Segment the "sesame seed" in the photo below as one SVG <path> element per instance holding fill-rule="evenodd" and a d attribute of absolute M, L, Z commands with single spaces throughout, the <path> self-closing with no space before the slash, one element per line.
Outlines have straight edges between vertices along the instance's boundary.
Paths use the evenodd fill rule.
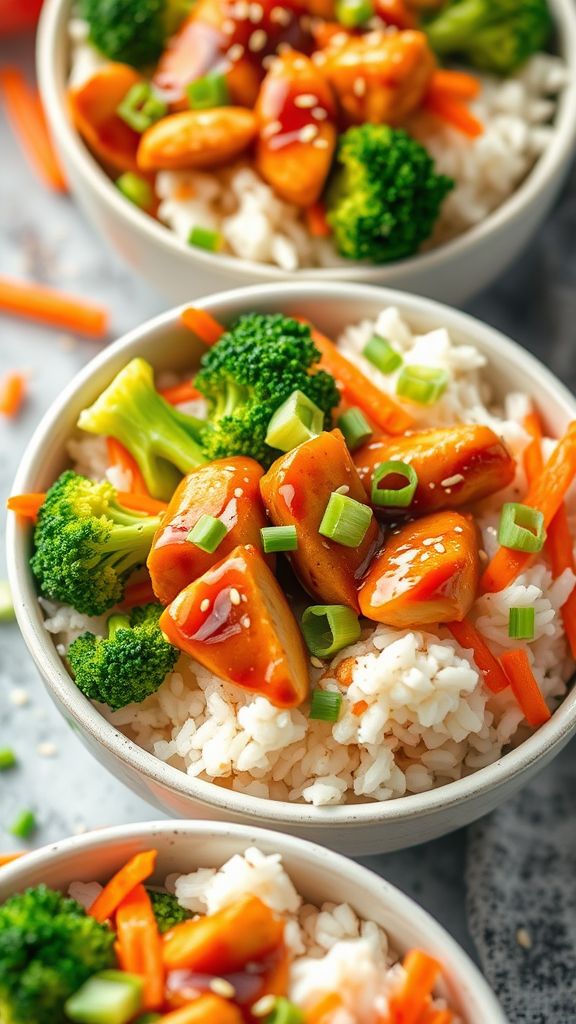
<path fill-rule="evenodd" d="M 230 601 L 234 606 L 238 606 L 241 602 L 241 597 L 239 591 L 235 588 L 230 589 Z"/>
<path fill-rule="evenodd" d="M 340 32 L 331 37 L 330 44 L 332 46 L 337 46 L 335 47 L 344 46 L 348 41 L 348 36 L 345 32 Z"/>
<path fill-rule="evenodd" d="M 24 690 L 20 688 L 13 688 L 10 693 L 10 699 L 11 703 L 15 706 L 22 707 L 28 704 L 30 699 L 28 693 Z"/>
<path fill-rule="evenodd" d="M 363 97 L 366 93 L 366 79 L 359 77 L 354 80 L 353 86 L 353 92 L 355 96 L 359 98 Z"/>
<path fill-rule="evenodd" d="M 317 51 L 312 55 L 312 59 L 315 64 L 320 65 L 325 64 L 327 60 L 327 55 L 321 51 Z"/>
<path fill-rule="evenodd" d="M 430 482 L 429 484 L 429 488 L 433 490 L 435 487 L 436 486 L 434 482 Z"/>
<path fill-rule="evenodd" d="M 350 490 L 349 485 L 343 484 L 335 490 L 334 494 L 335 493 L 346 495 L 349 491 Z"/>
<path fill-rule="evenodd" d="M 308 143 L 313 141 L 316 137 L 318 133 L 318 129 L 316 125 L 311 124 L 307 124 L 299 131 L 298 136 L 299 141 L 303 143 Z"/>
<path fill-rule="evenodd" d="M 45 757 L 54 757 L 57 753 L 57 748 L 55 744 L 51 742 L 42 742 L 37 747 L 37 752 L 40 756 Z"/>
<path fill-rule="evenodd" d="M 303 93 L 295 97 L 294 102 L 295 106 L 302 109 L 312 108 L 316 106 L 318 102 L 318 97 L 310 93 Z"/>
<path fill-rule="evenodd" d="M 218 977 L 211 979 L 209 986 L 212 992 L 222 997 L 231 999 L 235 997 L 236 991 L 234 987 L 227 979 Z"/>
<path fill-rule="evenodd" d="M 231 46 L 227 52 L 227 56 L 230 61 L 233 62 L 239 61 L 243 57 L 245 50 L 244 45 L 237 43 Z"/>
<path fill-rule="evenodd" d="M 310 661 L 313 666 L 317 668 L 323 668 L 323 663 L 320 659 L 315 656 L 311 656 Z"/>
<path fill-rule="evenodd" d="M 313 142 L 314 148 L 327 149 L 329 145 L 328 141 L 326 139 L 318 138 Z"/>
<path fill-rule="evenodd" d="M 273 7 L 270 13 L 270 20 L 274 23 L 286 26 L 292 19 L 293 13 L 286 8 L 280 7 Z"/>
<path fill-rule="evenodd" d="M 488 557 L 487 553 L 483 550 L 479 550 L 479 556 L 480 560 L 484 562 L 488 561 Z"/>
<path fill-rule="evenodd" d="M 464 481 L 464 476 L 461 474 L 456 474 L 441 481 L 441 487 L 451 487 L 456 484 Z"/>
<path fill-rule="evenodd" d="M 269 123 L 262 128 L 261 133 L 261 138 L 268 138 L 276 134 L 281 131 L 282 127 L 281 122 L 276 120 Z"/>
<path fill-rule="evenodd" d="M 236 27 L 236 23 L 231 19 L 225 19 L 221 26 L 223 30 L 226 34 L 230 35 L 234 33 Z"/>
<path fill-rule="evenodd" d="M 276 1003 L 276 997 L 272 994 L 267 994 L 259 999 L 256 1003 L 253 1004 L 250 1010 L 251 1015 L 258 1018 L 267 1016 L 269 1014 L 274 1010 Z"/>
<path fill-rule="evenodd" d="M 250 628 L 251 624 L 251 620 L 249 616 L 245 615 L 242 619 L 241 621 L 241 625 L 246 629 Z"/>
<path fill-rule="evenodd" d="M 458 534 L 462 534 L 463 532 L 463 528 L 460 526 L 455 526 L 454 528 L 454 532 Z"/>
<path fill-rule="evenodd" d="M 263 57 L 261 62 L 262 66 L 265 70 L 270 70 L 274 63 L 276 59 L 274 54 L 269 54 Z"/>
<path fill-rule="evenodd" d="M 315 120 L 322 121 L 326 120 L 328 113 L 324 108 L 320 107 L 315 107 L 312 111 L 312 115 Z"/>
<path fill-rule="evenodd" d="M 533 943 L 532 938 L 530 934 L 526 928 L 521 927 L 517 930 L 516 935 L 516 940 L 519 946 L 527 950 L 532 948 Z"/>
<path fill-rule="evenodd" d="M 237 498 L 243 497 L 242 496 L 244 492 L 242 488 L 238 487 L 234 489 L 234 496 Z"/>
<path fill-rule="evenodd" d="M 262 29 L 257 29 L 251 34 L 248 44 L 249 50 L 254 53 L 261 51 L 266 45 L 268 37 L 266 32 Z"/>
<path fill-rule="evenodd" d="M 201 601 L 200 606 L 200 610 L 201 612 L 205 612 L 209 609 L 210 605 L 210 600 L 207 598 L 205 598 Z"/>
<path fill-rule="evenodd" d="M 301 58 L 296 58 L 293 63 L 294 68 L 297 70 L 306 70 L 306 61 Z"/>
<path fill-rule="evenodd" d="M 247 18 L 249 13 L 249 4 L 244 0 L 238 0 L 231 8 L 231 12 L 233 17 L 239 20 L 243 20 Z"/>
<path fill-rule="evenodd" d="M 249 6 L 249 19 L 252 23 L 256 24 L 262 20 L 264 12 L 261 4 L 252 2 Z"/>
<path fill-rule="evenodd" d="M 430 558 L 430 554 L 428 552 L 424 552 L 426 553 L 422 554 L 421 559 L 419 559 L 423 562 L 426 561 Z"/>
<path fill-rule="evenodd" d="M 434 546 L 435 551 L 442 554 L 446 552 L 446 549 L 443 544 L 439 543 L 435 543 Z"/>
<path fill-rule="evenodd" d="M 424 538 L 423 544 L 426 548 L 434 543 L 434 539 L 432 538 Z"/>

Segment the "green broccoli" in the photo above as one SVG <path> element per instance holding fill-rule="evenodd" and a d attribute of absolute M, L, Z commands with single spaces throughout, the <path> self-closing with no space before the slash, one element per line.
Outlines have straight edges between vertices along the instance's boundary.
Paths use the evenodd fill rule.
<path fill-rule="evenodd" d="M 148 894 L 151 900 L 153 910 L 160 933 L 164 934 L 176 925 L 183 922 L 191 917 L 191 913 L 182 906 L 174 895 L 166 892 L 148 889 Z"/>
<path fill-rule="evenodd" d="M 403 131 L 384 125 L 366 124 L 346 130 L 340 141 L 337 168 L 328 193 L 328 220 L 334 232 L 335 243 L 340 254 L 351 259 L 383 263 L 407 257 L 417 252 L 422 242 L 431 234 L 443 200 L 454 183 L 450 178 L 435 174 L 433 162 L 425 148 Z"/>
<path fill-rule="evenodd" d="M 77 902 L 43 885 L 39 885 L 9 899 L 0 909 L 0 1021 L 4 1024 L 65 1024 L 64 1003 L 93 973 L 115 966 L 114 946 L 115 937 L 112 931 L 89 916 Z"/>
<path fill-rule="evenodd" d="M 78 687 L 88 698 L 105 703 L 115 710 L 132 703 L 139 703 L 156 691 L 175 664 L 180 652 L 167 641 L 158 624 L 163 608 L 157 604 L 151 604 L 133 609 L 130 615 L 112 615 L 108 621 L 108 635 L 105 639 L 88 632 L 77 638 L 69 647 L 68 658 Z"/>
<path fill-rule="evenodd" d="M 503 75 L 511 74 L 532 55 L 543 48 L 549 39 L 552 31 L 552 22 L 547 0 L 452 0 L 427 25 L 427 34 L 432 47 L 441 56 L 446 57 L 454 55 L 465 59 L 478 69 Z"/>
<path fill-rule="evenodd" d="M 169 36 L 174 32 L 190 8 L 192 0 L 80 0 L 80 14 L 88 23 L 90 41 L 108 58 L 138 67 L 154 63 L 159 57 Z"/>
<path fill-rule="evenodd" d="M 122 597 L 126 578 L 136 566 L 145 563 L 155 532 L 161 521 L 161 516 L 145 516 L 123 508 L 118 501 L 117 492 L 109 482 L 94 482 L 70 470 L 64 472 L 49 490 L 40 511 L 34 537 L 34 551 L 30 564 L 42 594 L 71 605 L 77 610 L 88 615 L 99 615 L 117 603 Z"/>

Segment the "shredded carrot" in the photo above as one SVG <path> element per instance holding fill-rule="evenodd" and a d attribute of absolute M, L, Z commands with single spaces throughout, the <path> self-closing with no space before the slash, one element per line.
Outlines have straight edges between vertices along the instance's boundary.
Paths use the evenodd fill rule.
<path fill-rule="evenodd" d="M 53 326 L 67 329 L 97 339 L 105 338 L 108 327 L 108 314 L 104 309 L 85 300 L 79 299 L 45 286 L 0 277 L 0 311 L 36 320 Z"/>
<path fill-rule="evenodd" d="M 576 474 L 576 422 L 572 422 L 564 435 L 559 441 L 545 466 L 530 486 L 523 503 L 542 512 L 544 519 L 544 526 L 547 530 L 562 505 L 566 493 Z M 534 554 L 500 547 L 485 570 L 480 582 L 481 589 L 485 592 L 493 592 L 500 591 L 515 579 L 519 573 L 529 565 L 534 558 Z"/>
<path fill-rule="evenodd" d="M 35 522 L 37 519 L 39 511 L 46 498 L 46 493 L 28 493 L 26 494 L 10 496 L 7 500 L 7 509 L 22 517 L 31 519 Z"/>
<path fill-rule="evenodd" d="M 112 878 L 107 884 L 90 907 L 88 913 L 102 923 L 111 917 L 129 893 L 153 873 L 157 857 L 157 850 L 149 850 L 137 854 L 128 861 Z"/>
<path fill-rule="evenodd" d="M 18 67 L 6 66 L 0 69 L 0 92 L 10 124 L 28 161 L 45 184 L 56 191 L 63 192 L 67 191 L 67 185 L 53 149 L 43 113 L 40 108 L 36 94 L 29 86 Z"/>
<path fill-rule="evenodd" d="M 15 371 L 11 371 L 4 376 L 0 381 L 0 413 L 9 418 L 15 418 L 21 409 L 26 397 L 26 391 L 27 379 L 24 373 Z"/>
<path fill-rule="evenodd" d="M 471 100 L 477 97 L 481 90 L 480 80 L 475 76 L 465 72 L 456 70 L 437 69 L 432 75 L 427 92 L 447 94 L 462 100 Z"/>
<path fill-rule="evenodd" d="M 551 718 L 551 712 L 547 706 L 529 663 L 528 656 L 524 649 L 515 649 L 504 653 L 501 657 L 501 663 L 508 677 L 512 690 L 528 724 L 534 727 L 540 726 Z"/>
<path fill-rule="evenodd" d="M 147 494 L 117 491 L 118 502 L 124 507 L 130 510 L 146 513 L 152 516 L 156 516 L 166 511 L 167 507 L 167 503 L 161 501 L 153 498 Z"/>
<path fill-rule="evenodd" d="M 467 108 L 464 102 L 447 93 L 431 91 L 425 98 L 423 105 L 428 111 L 470 138 L 475 138 L 483 134 L 484 126 Z"/>
<path fill-rule="evenodd" d="M 352 712 L 356 717 L 360 717 L 368 708 L 368 704 L 365 700 L 361 700 L 356 702 L 352 705 Z"/>
<path fill-rule="evenodd" d="M 413 418 L 395 402 L 378 388 L 352 363 L 343 355 L 331 341 L 317 330 L 312 328 L 311 333 L 314 343 L 321 353 L 321 366 L 335 377 L 341 388 L 343 397 L 349 404 L 360 407 L 366 414 L 381 430 L 394 435 L 402 434 L 413 426 Z"/>
<path fill-rule="evenodd" d="M 489 649 L 484 639 L 470 620 L 465 618 L 462 622 L 449 622 L 447 627 L 461 647 L 472 652 L 475 663 L 482 675 L 488 689 L 495 693 L 500 692 L 509 685 L 508 681 L 498 661 Z"/>
<path fill-rule="evenodd" d="M 326 209 L 323 203 L 319 201 L 306 209 L 306 218 L 308 230 L 313 237 L 329 237 L 332 232 L 326 216 Z"/>
<path fill-rule="evenodd" d="M 189 329 L 194 332 L 201 341 L 210 346 L 216 343 L 225 331 L 225 329 L 211 314 L 204 310 L 193 307 L 188 307 L 181 315 L 182 323 Z"/>
<path fill-rule="evenodd" d="M 24 855 L 24 852 L 13 852 L 15 853 L 0 854 L 0 868 L 9 864 L 20 858 Z"/>
<path fill-rule="evenodd" d="M 305 1024 L 330 1024 L 337 1019 L 342 1010 L 343 1006 L 342 999 L 338 994 L 333 992 L 326 995 L 311 1007 L 305 1014 Z"/>
<path fill-rule="evenodd" d="M 542 432 L 540 420 L 536 412 L 530 412 L 524 419 L 523 424 L 524 428 L 529 435 L 531 440 L 525 449 L 523 457 L 523 463 L 526 476 L 529 485 L 533 484 L 543 468 L 544 462 L 542 454 Z"/>
<path fill-rule="evenodd" d="M 405 975 L 397 990 L 390 999 L 391 1024 L 418 1024 L 420 1016 L 427 1006 L 434 986 L 441 971 L 440 964 L 425 952 L 416 949 L 409 952 L 403 960 Z"/>
<path fill-rule="evenodd" d="M 160 395 L 168 402 L 173 405 L 177 405 L 192 401 L 202 397 L 200 392 L 194 387 L 191 381 L 190 381 L 159 390 Z"/>
<path fill-rule="evenodd" d="M 120 605 L 123 609 L 127 609 L 140 606 L 146 604 L 156 602 L 157 599 L 153 589 L 150 578 L 130 585 L 125 588 L 124 595 Z"/>
<path fill-rule="evenodd" d="M 164 1004 L 164 970 L 162 956 L 162 943 L 150 898 L 142 884 L 135 887 L 124 899 L 117 908 L 115 924 L 118 940 L 118 957 L 123 970 L 140 976 L 144 983 L 144 995 L 143 1008 L 147 1010 L 157 1010 Z"/>
<path fill-rule="evenodd" d="M 135 494 L 148 496 L 148 491 L 143 477 L 136 461 L 127 449 L 116 438 L 109 436 L 106 440 L 107 453 L 110 464 L 129 476 L 130 480 L 130 494 Z M 124 501 L 123 504 L 130 508 L 131 506 Z"/>

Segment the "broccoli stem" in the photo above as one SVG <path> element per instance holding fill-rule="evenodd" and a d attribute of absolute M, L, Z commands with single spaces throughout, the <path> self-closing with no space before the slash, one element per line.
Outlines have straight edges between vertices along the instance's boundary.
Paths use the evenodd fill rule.
<path fill-rule="evenodd" d="M 116 614 L 109 617 L 107 621 L 108 639 L 113 639 L 120 629 L 131 629 L 130 619 L 128 615 L 120 614 Z"/>
<path fill-rule="evenodd" d="M 427 29 L 427 33 L 434 50 L 439 53 L 451 50 L 470 43 L 470 34 L 489 20 L 490 12 L 489 0 L 460 0 L 462 1 L 442 11 L 431 23 Z"/>
<path fill-rule="evenodd" d="M 147 557 L 156 531 L 160 522 L 160 517 L 151 517 L 147 519 L 141 519 L 129 526 L 122 525 L 113 527 L 107 539 L 99 543 L 95 564 L 113 566 L 121 575 L 133 566 L 144 563 Z"/>

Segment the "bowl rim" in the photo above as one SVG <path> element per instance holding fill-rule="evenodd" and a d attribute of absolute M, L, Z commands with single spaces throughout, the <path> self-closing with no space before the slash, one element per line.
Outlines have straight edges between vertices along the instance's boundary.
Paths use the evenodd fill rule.
<path fill-rule="evenodd" d="M 469 250 L 486 242 L 491 235 L 510 231 L 550 182 L 568 165 L 576 144 L 576 7 L 573 0 L 549 0 L 564 60 L 571 72 L 570 80 L 561 95 L 554 124 L 555 130 L 549 145 L 519 187 L 488 217 L 462 234 L 430 251 L 399 261 L 373 266 L 350 261 L 347 265 L 322 268 L 299 268 L 291 272 L 271 264 L 260 263 L 225 253 L 215 253 L 185 245 L 170 228 L 153 219 L 124 198 L 89 151 L 72 125 L 66 110 L 65 98 L 59 87 L 57 70 L 53 56 L 57 48 L 59 34 L 64 32 L 72 0 L 45 0 L 38 27 L 36 53 L 37 69 L 40 91 L 52 131 L 65 158 L 112 214 L 128 228 L 145 236 L 167 254 L 189 261 L 189 266 L 199 265 L 216 274 L 220 271 L 237 276 L 239 282 L 292 280 L 298 273 L 318 283 L 334 280 L 384 284 L 391 287 L 413 274 L 436 273 L 457 263 Z"/>
<path fill-rule="evenodd" d="M 483 793 L 504 788 L 532 766 L 552 758 L 576 731 L 576 687 L 569 691 L 548 722 L 520 744 L 493 763 L 444 786 L 390 800 L 316 807 L 308 804 L 279 801 L 238 792 L 186 774 L 149 753 L 113 726 L 75 686 L 42 622 L 39 602 L 29 600 L 35 592 L 27 557 L 28 525 L 11 512 L 7 516 L 7 552 L 8 572 L 17 619 L 27 647 L 59 709 L 111 755 L 130 770 L 179 795 L 226 813 L 247 815 L 254 821 L 262 820 L 283 827 L 292 825 L 317 829 L 350 828 L 356 825 L 379 825 L 446 812 Z M 467 335 L 474 344 L 478 339 L 489 352 L 503 353 L 512 366 L 529 374 L 539 386 L 543 380 L 576 419 L 576 397 L 535 357 L 495 329 L 462 312 L 426 298 L 369 285 L 297 283 L 287 282 L 277 285 L 259 285 L 222 292 L 194 302 L 208 311 L 232 308 L 240 301 L 249 310 L 251 302 L 269 298 L 280 308 L 289 301 L 306 297 L 319 301 L 348 297 L 361 310 L 363 303 L 377 300 L 382 306 L 395 305 L 406 315 L 420 315 L 458 335 Z M 147 321 L 108 346 L 77 374 L 43 416 L 23 454 L 11 493 L 20 493 L 36 489 L 33 475 L 51 432 L 72 397 L 84 387 L 94 374 L 157 330 L 176 324 L 185 303 Z"/>
<path fill-rule="evenodd" d="M 170 838 L 175 846 L 182 838 L 200 838 L 208 842 L 232 837 L 247 846 L 262 842 L 278 850 L 283 860 L 291 855 L 304 855 L 307 863 L 312 863 L 328 873 L 346 880 L 358 888 L 369 891 L 373 900 L 402 918 L 411 922 L 427 941 L 433 941 L 440 951 L 439 958 L 458 974 L 457 982 L 464 983 L 492 1024 L 507 1024 L 502 1008 L 480 969 L 465 950 L 437 920 L 414 900 L 380 875 L 368 868 L 327 848 L 304 839 L 254 826 L 210 821 L 182 821 L 168 820 L 141 822 L 108 827 L 79 836 L 65 838 L 44 846 L 5 866 L 2 875 L 2 888 L 16 892 L 28 875 L 27 884 L 31 884 L 30 873 L 36 873 L 39 883 L 46 867 L 64 857 L 67 861 L 84 859 L 87 855 L 131 841 L 153 844 L 157 836 Z"/>

